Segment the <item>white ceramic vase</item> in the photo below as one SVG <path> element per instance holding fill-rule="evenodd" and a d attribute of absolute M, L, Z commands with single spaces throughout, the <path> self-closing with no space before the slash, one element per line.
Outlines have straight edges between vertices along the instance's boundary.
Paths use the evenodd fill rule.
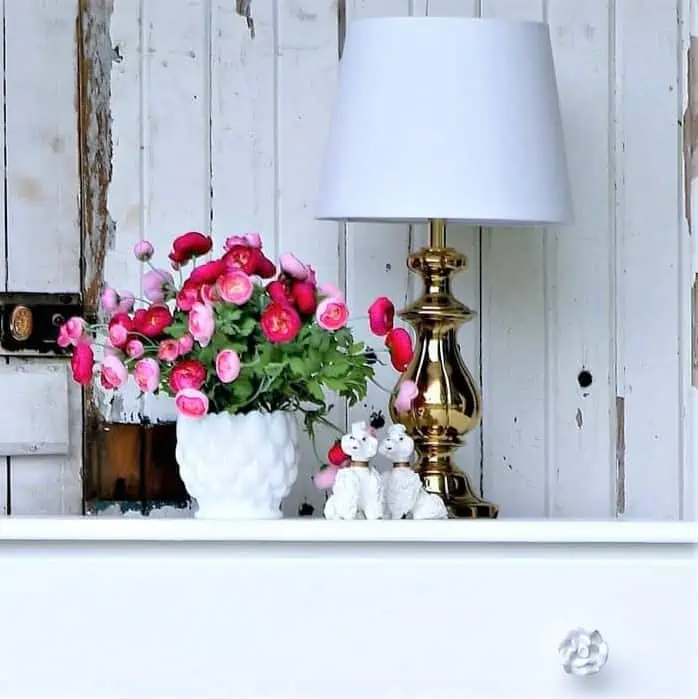
<path fill-rule="evenodd" d="M 293 414 L 283 411 L 268 413 L 256 411 L 245 414 L 213 413 L 197 419 L 178 416 L 176 456 L 182 480 L 190 496 L 196 499 L 199 508 L 194 517 L 206 519 L 274 519 L 282 517 L 281 505 L 297 478 L 299 456 L 297 423 Z"/>

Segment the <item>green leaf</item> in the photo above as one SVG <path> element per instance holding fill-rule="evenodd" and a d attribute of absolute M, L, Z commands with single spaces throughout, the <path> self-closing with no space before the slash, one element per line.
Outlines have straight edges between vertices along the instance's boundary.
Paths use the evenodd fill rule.
<path fill-rule="evenodd" d="M 320 402 L 324 402 L 324 394 L 321 385 L 317 381 L 313 380 L 308 382 L 307 389 L 310 395 L 315 399 Z"/>
<path fill-rule="evenodd" d="M 308 372 L 306 366 L 304 362 L 301 358 L 295 357 L 290 358 L 290 366 L 292 373 L 300 377 L 306 376 Z"/>

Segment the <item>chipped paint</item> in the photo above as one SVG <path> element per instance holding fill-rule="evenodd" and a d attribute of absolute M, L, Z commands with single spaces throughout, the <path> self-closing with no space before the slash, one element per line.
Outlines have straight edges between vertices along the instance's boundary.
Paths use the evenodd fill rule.
<path fill-rule="evenodd" d="M 238 14 L 246 19 L 247 24 L 250 34 L 251 39 L 255 39 L 255 32 L 254 21 L 251 14 L 251 8 L 252 0 L 236 0 L 236 11 Z"/>
<path fill-rule="evenodd" d="M 582 429 L 583 425 L 583 414 L 581 408 L 577 408 L 575 419 L 578 429 Z"/>
<path fill-rule="evenodd" d="M 342 58 L 346 37 L 347 19 L 346 0 L 337 0 L 337 17 L 338 39 L 338 56 L 340 60 Z"/>
<path fill-rule="evenodd" d="M 616 512 L 616 518 L 624 515 L 626 502 L 625 477 L 625 454 L 626 450 L 625 439 L 625 410 L 624 397 L 620 396 L 616 396 L 616 500 L 615 504 Z"/>
<path fill-rule="evenodd" d="M 691 37 L 687 55 L 687 105 L 683 117 L 683 149 L 684 171 L 684 200 L 685 216 L 688 226 L 689 234 L 692 234 L 691 191 L 691 183 L 698 174 L 698 37 Z"/>

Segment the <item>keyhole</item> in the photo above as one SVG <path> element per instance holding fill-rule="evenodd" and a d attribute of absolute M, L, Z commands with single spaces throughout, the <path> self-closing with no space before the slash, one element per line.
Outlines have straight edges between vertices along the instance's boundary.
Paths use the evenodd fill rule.
<path fill-rule="evenodd" d="M 64 322 L 64 317 L 59 313 L 54 313 L 52 317 L 52 324 L 57 327 L 63 324 Z"/>
<path fill-rule="evenodd" d="M 578 375 L 578 383 L 581 388 L 588 388 L 592 383 L 593 379 L 592 374 L 586 369 L 581 371 Z"/>

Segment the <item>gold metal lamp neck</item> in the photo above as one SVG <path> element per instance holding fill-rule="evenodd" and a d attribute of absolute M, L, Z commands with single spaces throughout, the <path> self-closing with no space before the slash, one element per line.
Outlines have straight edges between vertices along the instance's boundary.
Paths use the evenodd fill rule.
<path fill-rule="evenodd" d="M 431 248 L 444 248 L 446 245 L 446 219 L 429 219 L 429 241 L 428 246 Z"/>

